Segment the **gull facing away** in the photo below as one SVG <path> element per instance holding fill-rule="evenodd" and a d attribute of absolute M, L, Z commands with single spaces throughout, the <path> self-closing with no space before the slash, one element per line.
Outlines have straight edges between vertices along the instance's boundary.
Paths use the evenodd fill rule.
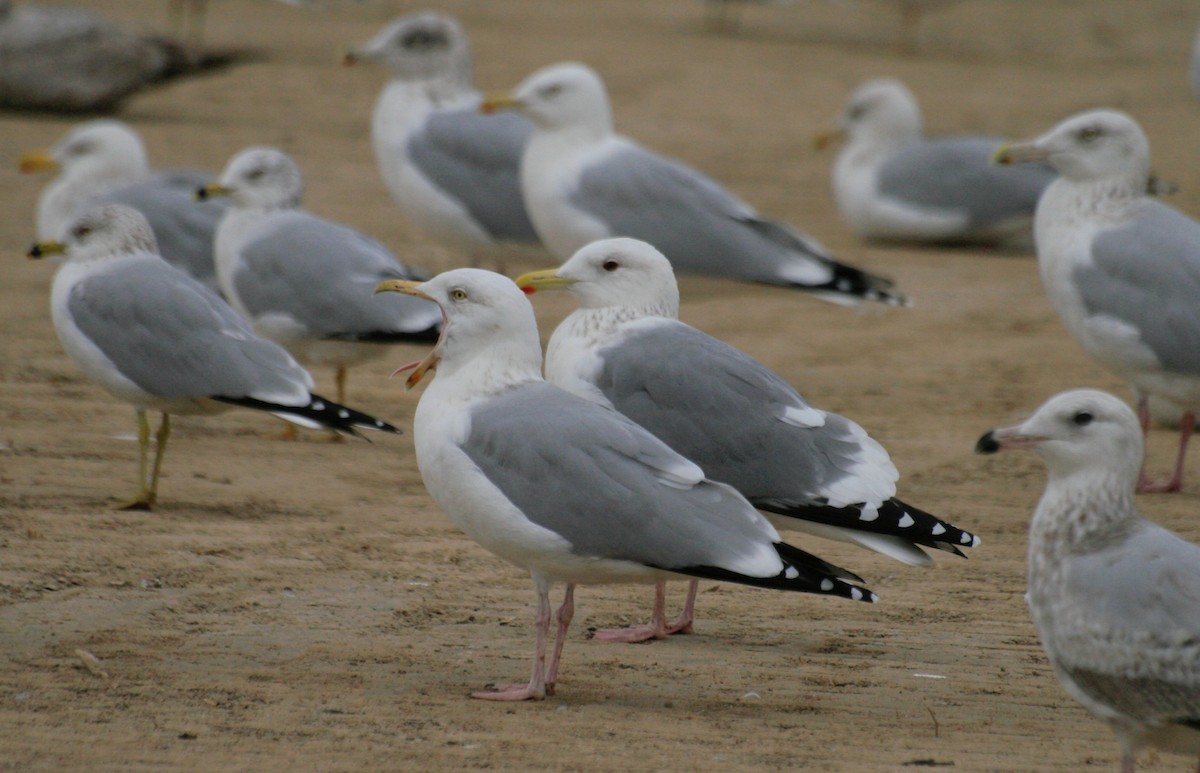
<path fill-rule="evenodd" d="M 394 426 L 311 393 L 312 377 L 281 347 L 254 334 L 242 318 L 211 290 L 158 256 L 153 233 L 143 214 L 124 205 L 104 205 L 85 214 L 68 231 L 65 242 L 41 242 L 29 252 L 33 258 L 66 251 L 68 258 L 55 275 L 51 293 L 51 315 L 61 345 L 89 379 L 136 409 L 139 447 L 139 481 L 136 496 L 121 506 L 125 509 L 151 509 L 157 498 L 158 480 L 170 430 L 170 414 L 212 414 L 237 406 L 266 411 L 300 426 L 357 435 L 357 427 L 399 433 Z M 150 426 L 146 414 L 150 410 L 162 412 L 152 468 L 148 465 Z"/>
<path fill-rule="evenodd" d="M 924 137 L 921 110 L 912 92 L 896 79 L 876 79 L 861 84 L 849 96 L 837 130 L 817 136 L 818 148 L 838 137 L 846 139 L 832 169 L 833 192 L 842 217 L 857 235 L 868 240 L 949 244 L 1030 244 L 1034 213 L 1041 193 L 1057 175 L 1047 164 L 1001 167 L 992 163 L 993 154 L 1005 140 L 999 136 L 967 135 Z"/>
<path fill-rule="evenodd" d="M 810 406 L 790 384 L 745 353 L 678 320 L 679 292 L 669 261 L 655 247 L 634 239 L 601 240 L 581 249 L 559 269 L 528 273 L 515 281 L 528 294 L 540 289 L 567 289 L 581 304 L 554 330 L 546 354 L 546 378 L 561 388 L 627 416 L 697 465 L 711 478 L 733 486 L 780 529 L 790 529 L 857 544 L 913 566 L 932 563 L 922 546 L 962 555 L 960 548 L 978 545 L 977 537 L 895 498 L 898 473 L 886 450 L 852 420 Z M 664 618 L 662 586 L 658 586 L 651 624 L 597 633 L 597 639 L 640 641 L 691 629 L 696 586 L 693 581 L 680 620 L 669 626 Z"/>
<path fill-rule="evenodd" d="M 430 237 L 469 257 L 476 266 L 484 258 L 501 259 L 511 248 L 538 245 L 538 237 L 526 212 L 520 187 L 520 159 L 534 127 L 525 117 L 511 113 L 493 120 L 478 111 L 483 97 L 473 86 L 468 38 L 456 19 L 438 12 L 424 11 L 397 17 L 368 42 L 349 49 L 343 62 L 381 62 L 392 74 L 377 100 L 372 117 L 372 140 L 379 169 L 391 195 L 409 220 Z"/>
<path fill-rule="evenodd" d="M 347 368 L 382 355 L 386 344 L 432 342 L 437 339 L 442 317 L 434 303 L 398 296 L 370 301 L 373 288 L 384 279 L 413 277 L 410 271 L 385 246 L 361 233 L 302 210 L 303 181 L 300 170 L 288 154 L 275 148 L 251 147 L 233 156 L 217 181 L 199 190 L 200 197 L 229 196 L 233 202 L 218 228 L 215 247 L 217 276 L 223 293 L 237 311 L 249 320 L 257 333 L 284 346 L 301 362 L 335 367 L 338 402 L 344 402 Z"/>
<path fill-rule="evenodd" d="M 1122 773 L 1133 773 L 1136 752 L 1145 745 L 1188 755 L 1200 755 L 1200 572 L 1200 547 L 1141 517 L 1135 509 L 1134 492 L 1144 451 L 1138 418 L 1122 401 L 1097 390 L 1075 390 L 1054 396 L 1023 424 L 986 433 L 975 449 L 988 454 L 1008 449 L 1035 449 L 1047 465 L 1047 486 L 1034 512 L 1029 537 L 1027 600 L 1046 654 L 1066 692 L 1114 730 L 1122 747 Z"/>
<path fill-rule="evenodd" d="M 676 271 L 781 285 L 808 291 L 828 300 L 850 304 L 866 299 L 904 306 L 908 299 L 892 290 L 891 281 L 838 262 L 819 243 L 794 228 L 761 217 L 752 207 L 731 195 L 715 181 L 678 162 L 656 154 L 614 132 L 610 106 L 603 82 L 594 71 L 579 63 L 551 65 L 530 75 L 510 96 L 497 96 L 484 102 L 484 110 L 516 109 L 530 117 L 537 128 L 522 158 L 521 177 L 527 210 L 545 246 L 563 262 L 580 248 L 599 239 L 623 236 L 651 242 L 667 256 Z"/>
<path fill-rule="evenodd" d="M 85 212 L 101 204 L 112 203 L 130 205 L 144 214 L 152 226 L 162 257 L 216 291 L 217 285 L 213 255 L 214 234 L 227 205 L 220 202 L 197 204 L 193 192 L 212 177 L 208 172 L 188 169 L 152 170 L 143 140 L 131 126 L 113 119 L 99 119 L 80 124 L 50 148 L 27 151 L 19 161 L 23 173 L 58 171 L 58 176 L 45 186 L 38 199 L 36 228 L 38 240 L 61 240 L 70 226 Z"/>
<path fill-rule="evenodd" d="M 1003 146 L 996 154 L 997 163 L 1047 162 L 1061 173 L 1039 200 L 1034 226 L 1040 273 L 1051 302 L 1066 326 L 1092 358 L 1131 384 L 1144 434 L 1150 423 L 1148 400 L 1152 394 L 1182 411 L 1179 446 L 1174 473 L 1166 481 L 1151 481 L 1143 468 L 1138 491 L 1178 491 L 1182 486 L 1186 450 L 1200 403 L 1200 237 L 1200 222 L 1147 195 L 1150 173 L 1150 150 L 1147 138 L 1135 120 L 1122 112 L 1098 109 L 1069 118 L 1035 140 Z"/>
<path fill-rule="evenodd" d="M 388 281 L 377 289 L 411 293 L 437 301 L 447 317 L 442 339 L 407 379 L 410 387 L 435 367 L 437 373 L 420 398 L 413 423 L 417 462 L 426 488 L 451 519 L 484 548 L 530 572 L 538 598 L 537 635 L 531 681 L 477 693 L 474 697 L 493 700 L 539 699 L 553 693 L 564 639 L 573 613 L 573 594 L 576 583 L 653 582 L 683 575 L 874 602 L 875 594 L 848 583 L 859 577 L 781 541 L 772 525 L 731 487 L 707 480 L 702 470 L 625 417 L 546 383 L 541 375 L 542 353 L 532 307 L 511 279 L 476 269 L 457 269 L 426 282 Z M 550 618 L 549 589 L 553 582 L 566 582 L 565 600 L 557 613 L 557 638 L 547 671 L 545 660 Z"/>

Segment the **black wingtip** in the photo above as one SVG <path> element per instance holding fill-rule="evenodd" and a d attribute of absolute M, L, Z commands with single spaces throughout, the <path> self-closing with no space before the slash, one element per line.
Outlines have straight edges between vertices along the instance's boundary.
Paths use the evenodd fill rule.
<path fill-rule="evenodd" d="M 755 499 L 750 500 L 756 508 L 779 515 L 861 532 L 898 537 L 917 545 L 965 556 L 960 548 L 976 547 L 981 541 L 978 536 L 898 499 L 890 499 L 871 511 L 862 504 L 838 507 L 809 502 L 795 502 L 776 499 Z"/>
<path fill-rule="evenodd" d="M 840 568 L 789 544 L 780 542 L 774 545 L 783 562 L 783 569 L 778 575 L 771 577 L 753 577 L 717 567 L 707 566 L 673 567 L 657 567 L 686 575 L 771 589 L 834 596 L 870 603 L 877 601 L 879 597 L 872 590 L 852 584 L 863 579 L 851 571 Z"/>
<path fill-rule="evenodd" d="M 307 406 L 291 406 L 272 403 L 251 398 L 238 398 L 218 397 L 212 398 L 230 404 L 269 412 L 287 419 L 295 419 L 299 424 L 310 425 L 315 424 L 340 433 L 363 438 L 358 429 L 365 429 L 402 435 L 402 430 L 387 422 L 359 411 L 328 400 L 313 393 Z"/>

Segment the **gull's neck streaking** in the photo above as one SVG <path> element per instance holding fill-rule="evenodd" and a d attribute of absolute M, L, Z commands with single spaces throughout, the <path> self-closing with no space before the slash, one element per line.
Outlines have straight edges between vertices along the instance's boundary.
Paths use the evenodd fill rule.
<path fill-rule="evenodd" d="M 542 352 L 535 322 L 531 309 L 527 319 L 513 319 L 507 332 L 496 330 L 485 331 L 482 335 L 456 331 L 453 321 L 447 324 L 443 339 L 438 345 L 439 359 L 433 378 L 423 398 L 456 401 L 467 401 L 496 395 L 517 386 L 542 381 Z"/>

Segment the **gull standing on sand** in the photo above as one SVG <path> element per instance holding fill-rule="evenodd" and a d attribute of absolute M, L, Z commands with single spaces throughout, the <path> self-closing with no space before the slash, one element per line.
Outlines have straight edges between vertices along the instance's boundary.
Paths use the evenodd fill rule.
<path fill-rule="evenodd" d="M 1070 117 L 1036 140 L 1003 146 L 996 154 L 997 163 L 1049 162 L 1061 175 L 1041 197 L 1036 213 L 1035 236 L 1040 272 L 1050 300 L 1063 322 L 1091 357 L 1130 383 L 1136 396 L 1138 415 L 1145 433 L 1151 420 L 1147 400 L 1152 394 L 1182 411 L 1179 448 L 1172 477 L 1153 483 L 1142 469 L 1138 491 L 1178 491 L 1182 486 L 1186 450 L 1200 403 L 1200 222 L 1147 195 L 1150 176 L 1150 147 L 1144 132 L 1130 116 L 1113 110 L 1096 110 Z"/>
<path fill-rule="evenodd" d="M 1133 773 L 1135 753 L 1146 745 L 1184 754 L 1200 755 L 1200 565 L 1200 547 L 1141 517 L 1135 509 L 1134 490 L 1143 456 L 1143 444 L 1137 418 L 1125 404 L 1109 394 L 1093 390 L 1077 390 L 1054 396 L 1022 425 L 990 431 L 979 440 L 976 451 L 989 454 L 1008 449 L 1035 449 L 1046 463 L 1049 479 L 1030 526 L 1027 600 L 1044 649 L 1064 689 L 1094 715 L 1108 723 L 1121 741 L 1123 773 Z"/>
<path fill-rule="evenodd" d="M 482 97 L 473 85 L 468 37 L 456 20 L 442 13 L 425 11 L 398 17 L 369 41 L 347 51 L 344 62 L 380 61 L 393 75 L 376 101 L 372 122 L 372 142 L 381 173 L 390 193 L 410 221 L 432 238 L 466 255 L 477 265 L 481 258 L 501 258 L 513 247 L 537 245 L 538 239 L 525 208 L 520 187 L 520 159 L 534 126 L 524 117 L 511 113 L 492 121 L 478 112 Z"/>
<path fill-rule="evenodd" d="M 992 163 L 993 154 L 1005 140 L 999 136 L 963 135 L 928 138 L 923 135 L 921 111 L 914 96 L 904 84 L 892 78 L 864 82 L 850 94 L 837 130 L 817 136 L 818 148 L 837 137 L 846 139 L 832 169 L 833 190 L 840 213 L 857 235 L 868 240 L 939 243 L 1030 244 L 1033 219 L 1039 196 L 1057 174 L 1045 164 L 1002 168 Z"/>
<path fill-rule="evenodd" d="M 396 281 L 382 283 L 377 291 L 393 290 L 432 299 L 442 307 L 447 319 L 442 339 L 407 379 L 410 387 L 435 367 L 437 373 L 420 398 L 413 423 L 417 461 L 426 488 L 451 519 L 482 546 L 531 573 L 538 598 L 537 637 L 531 682 L 476 693 L 474 697 L 495 700 L 539 699 L 553 692 L 561 651 L 573 611 L 573 590 L 576 583 L 653 582 L 686 575 L 874 602 L 875 594 L 845 582 L 858 577 L 781 541 L 773 526 L 732 488 L 706 479 L 702 470 L 624 416 L 547 384 L 541 376 L 542 353 L 532 307 L 511 279 L 476 269 L 457 269 L 423 283 Z M 553 582 L 567 583 L 564 601 L 557 614 L 557 640 L 547 671 L 545 660 L 550 618 L 548 590 Z"/>
<path fill-rule="evenodd" d="M 335 367 L 338 402 L 344 402 L 347 368 L 382 355 L 386 344 L 436 341 L 442 317 L 435 304 L 412 298 L 390 297 L 370 303 L 371 291 L 381 281 L 391 278 L 411 278 L 411 272 L 380 243 L 348 227 L 325 220 L 302 209 L 303 180 L 299 169 L 289 155 L 275 148 L 251 147 L 233 156 L 217 181 L 199 190 L 202 197 L 229 196 L 234 201 L 219 226 L 215 245 L 217 274 L 222 292 L 259 334 L 284 346 L 302 362 Z"/>
<path fill-rule="evenodd" d="M 158 256 L 153 234 L 143 214 L 123 205 L 105 205 L 87 213 L 68 229 L 65 242 L 40 242 L 30 253 L 31 258 L 66 252 L 69 259 L 57 270 L 51 292 L 51 317 L 63 348 L 89 378 L 116 397 L 134 405 L 137 413 L 140 473 L 137 493 L 123 509 L 151 509 L 156 500 L 159 475 L 169 433 L 171 414 L 214 414 L 236 405 L 268 412 L 300 426 L 357 435 L 357 427 L 399 433 L 392 425 L 311 394 L 312 378 L 282 347 L 254 335 L 246 323 L 219 296 Z M 162 412 L 153 465 L 149 464 L 150 428 L 146 413 L 151 410 Z"/>
<path fill-rule="evenodd" d="M 626 415 L 700 467 L 713 479 L 732 485 L 779 528 L 795 530 L 855 543 L 910 565 L 926 565 L 932 561 L 920 545 L 962 555 L 960 548 L 979 544 L 975 536 L 895 498 L 898 473 L 885 449 L 852 420 L 810 406 L 789 383 L 744 353 L 678 320 L 679 292 L 669 261 L 649 243 L 620 237 L 589 244 L 558 269 L 528 273 L 515 281 L 528 294 L 540 289 L 567 289 L 581 305 L 558 326 L 547 345 L 546 379 L 568 391 Z M 658 586 L 651 624 L 597 633 L 597 638 L 620 641 L 641 641 L 691 629 L 696 583 L 692 582 L 682 616 L 670 626 L 664 617 L 662 585 Z"/>
<path fill-rule="evenodd" d="M 865 299 L 903 305 L 907 298 L 891 290 L 891 281 L 837 262 L 819 243 L 791 227 L 764 218 L 713 180 L 680 163 L 654 153 L 614 132 L 610 106 L 603 82 L 595 72 L 583 64 L 564 63 L 539 70 L 522 82 L 510 96 L 497 96 L 484 102 L 484 110 L 515 109 L 529 116 L 537 127 L 522 159 L 521 176 L 526 205 L 544 245 L 562 261 L 587 244 L 603 238 L 623 236 L 649 241 L 668 257 L 676 271 L 761 282 L 810 291 L 827 300 L 850 304 Z"/>
<path fill-rule="evenodd" d="M 61 173 L 42 190 L 38 201 L 36 230 L 38 240 L 60 240 L 79 216 L 98 205 L 109 203 L 129 205 L 143 213 L 151 223 L 162 257 L 216 291 L 217 285 L 213 255 L 214 234 L 227 205 L 218 201 L 198 205 L 193 195 L 197 187 L 210 180 L 211 174 L 198 170 L 184 169 L 152 170 L 143 140 L 131 126 L 113 119 L 98 119 L 80 124 L 51 148 L 24 152 L 19 163 L 23 173 L 57 170 Z"/>

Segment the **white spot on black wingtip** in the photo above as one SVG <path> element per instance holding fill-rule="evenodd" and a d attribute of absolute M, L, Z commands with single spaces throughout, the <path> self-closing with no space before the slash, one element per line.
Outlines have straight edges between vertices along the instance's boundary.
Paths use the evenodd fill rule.
<path fill-rule="evenodd" d="M 962 544 L 967 544 L 973 547 L 979 544 L 980 539 L 976 536 L 966 532 L 963 532 L 961 539 Z"/>
<path fill-rule="evenodd" d="M 326 406 L 324 402 L 320 400 L 316 400 L 311 404 L 311 408 L 316 411 L 321 411 L 325 410 Z"/>
<path fill-rule="evenodd" d="M 376 427 L 381 429 L 389 426 L 383 421 L 375 418 L 374 422 Z"/>
<path fill-rule="evenodd" d="M 832 580 L 826 578 L 821 581 L 820 587 L 823 592 L 829 592 L 833 590 L 835 586 Z"/>
<path fill-rule="evenodd" d="M 937 522 L 934 526 L 930 533 L 935 536 L 943 534 L 947 531 L 946 527 L 940 522 Z"/>
<path fill-rule="evenodd" d="M 857 601 L 862 600 L 863 596 L 863 592 L 859 588 L 851 586 L 851 598 Z"/>
<path fill-rule="evenodd" d="M 877 508 L 873 506 L 864 506 L 860 511 L 859 520 L 866 522 L 870 522 L 875 521 L 880 516 Z"/>
<path fill-rule="evenodd" d="M 899 520 L 897 524 L 899 528 L 906 528 L 910 527 L 914 525 L 915 521 L 909 513 L 905 512 L 903 516 Z"/>
<path fill-rule="evenodd" d="M 874 603 L 878 601 L 878 595 L 874 592 L 870 592 L 868 599 L 868 603 Z"/>
<path fill-rule="evenodd" d="M 794 580 L 799 576 L 799 572 L 794 566 L 788 565 L 785 570 L 785 577 L 790 580 Z"/>
<path fill-rule="evenodd" d="M 350 415 L 349 411 L 343 408 L 338 411 L 339 418 L 344 419 L 349 419 Z"/>

